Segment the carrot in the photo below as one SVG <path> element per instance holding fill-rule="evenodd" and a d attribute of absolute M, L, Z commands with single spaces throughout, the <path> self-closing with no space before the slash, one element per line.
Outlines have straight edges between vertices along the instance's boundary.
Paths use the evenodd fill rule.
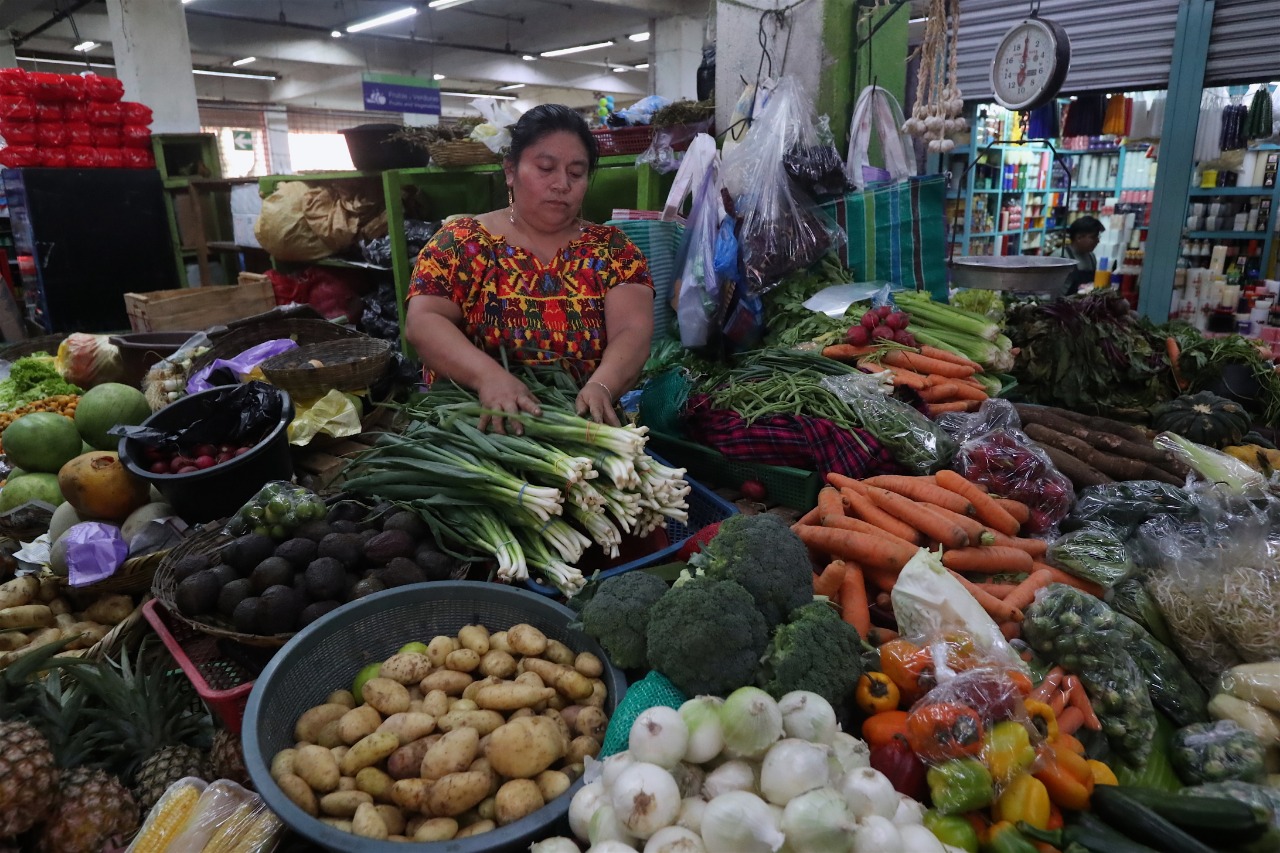
<path fill-rule="evenodd" d="M 840 491 L 833 487 L 829 486 L 821 489 L 818 496 L 818 509 L 819 523 L 825 524 L 829 518 L 845 517 L 845 510 Z"/>
<path fill-rule="evenodd" d="M 819 510 L 816 506 L 806 513 L 791 526 L 793 531 L 797 526 L 806 525 L 816 525 L 820 523 Z"/>
<path fill-rule="evenodd" d="M 1027 698 L 1031 701 L 1045 702 L 1050 698 L 1052 693 L 1057 690 L 1065 674 L 1064 669 L 1060 666 L 1055 666 L 1048 671 L 1042 681 Z"/>
<path fill-rule="evenodd" d="M 1034 571 L 1012 592 L 1004 598 L 1005 603 L 1013 607 L 1024 610 L 1031 605 L 1038 590 L 1045 588 L 1053 582 L 1053 575 L 1046 571 Z"/>
<path fill-rule="evenodd" d="M 1057 715 L 1058 728 L 1060 733 L 1073 734 L 1080 729 L 1084 722 L 1084 715 L 1076 706 L 1064 707 L 1063 711 Z"/>
<path fill-rule="evenodd" d="M 865 640 L 871 628 L 865 581 L 860 567 L 854 565 L 843 575 L 840 590 L 841 613 L 843 620 L 856 628 Z"/>
<path fill-rule="evenodd" d="M 866 487 L 864 486 L 862 481 L 833 472 L 829 472 L 826 476 L 826 480 L 828 484 L 838 489 L 851 489 L 861 494 L 865 494 Z"/>
<path fill-rule="evenodd" d="M 993 619 L 998 623 L 1005 622 L 1020 622 L 1024 619 L 1021 611 L 1010 607 L 1002 600 L 987 593 L 980 585 L 973 583 L 954 571 L 950 571 L 951 576 L 956 578 Z"/>
<path fill-rule="evenodd" d="M 900 546 L 886 540 L 865 534 L 834 528 L 806 526 L 799 528 L 796 533 L 806 545 L 832 557 L 855 560 L 869 572 L 879 569 L 897 572 L 914 556 L 916 550 L 909 546 Z"/>
<path fill-rule="evenodd" d="M 841 497 L 856 517 L 891 534 L 897 538 L 918 545 L 921 539 L 920 534 L 915 528 L 880 508 L 865 492 L 860 493 L 852 489 L 841 489 Z"/>
<path fill-rule="evenodd" d="M 939 360 L 953 363 L 961 366 L 970 368 L 970 372 L 982 372 L 983 368 L 980 364 L 955 353 L 930 346 L 926 345 L 918 347 L 921 355 Z"/>
<path fill-rule="evenodd" d="M 968 367 L 906 350 L 891 350 L 884 355 L 882 362 L 892 367 L 909 369 L 921 374 L 935 374 L 941 376 L 953 378 L 963 378 L 971 375 L 975 372 Z"/>
<path fill-rule="evenodd" d="M 1012 640 L 1020 638 L 1021 634 L 1021 626 L 1019 622 L 1001 622 L 998 627 L 1006 640 Z"/>
<path fill-rule="evenodd" d="M 869 630 L 866 640 L 873 646 L 877 647 L 898 638 L 899 636 L 898 632 L 891 629 L 875 626 Z"/>
<path fill-rule="evenodd" d="M 1015 500 L 993 497 L 997 504 L 1006 510 L 1020 525 L 1024 525 L 1030 521 L 1030 509 L 1024 504 Z M 978 484 L 973 484 L 985 493 L 988 491 L 985 487 Z"/>
<path fill-rule="evenodd" d="M 1053 566 L 1040 562 L 1034 562 L 1033 571 L 1047 571 L 1051 573 L 1053 582 L 1069 585 L 1100 598 L 1105 594 L 1105 590 L 1098 584 L 1079 578 Z"/>
<path fill-rule="evenodd" d="M 962 400 L 969 400 L 981 402 L 988 399 L 988 395 L 985 390 L 980 387 L 975 387 L 964 382 L 952 380 L 946 384 L 950 389 L 950 396 L 936 400 L 940 402 Z M 938 389 L 933 388 L 921 393 L 922 398 L 927 402 L 935 402 L 924 394 Z"/>
<path fill-rule="evenodd" d="M 861 533 L 884 539 L 890 542 L 904 546 L 914 548 L 920 543 L 914 540 L 908 541 L 876 525 L 859 518 L 846 517 L 830 518 L 822 526 L 829 527 Z"/>
<path fill-rule="evenodd" d="M 1166 337 L 1166 351 L 1170 364 L 1173 377 L 1178 388 L 1185 391 L 1189 387 L 1189 383 L 1185 380 L 1181 373 L 1180 366 L 1180 348 L 1175 338 L 1171 337 Z"/>
<path fill-rule="evenodd" d="M 870 587 L 885 593 L 890 593 L 896 584 L 899 573 L 899 569 L 891 569 L 871 568 L 863 567 L 863 574 L 866 582 Z"/>
<path fill-rule="evenodd" d="M 1061 715 L 1067 703 L 1067 696 L 1065 692 L 1061 690 L 1055 690 L 1051 695 L 1047 702 L 1054 713 L 1055 717 Z"/>
<path fill-rule="evenodd" d="M 985 574 L 1016 573 L 1030 573 L 1034 571 L 1034 561 L 1028 553 L 1019 549 L 997 546 L 977 546 L 943 551 L 942 561 L 944 566 L 958 572 L 975 572 Z"/>
<path fill-rule="evenodd" d="M 814 594 L 830 598 L 836 596 L 840 589 L 840 583 L 850 567 L 844 560 L 834 560 L 826 566 L 822 573 L 818 575 L 814 583 Z"/>
<path fill-rule="evenodd" d="M 963 547 L 968 544 L 968 538 L 963 529 L 934 512 L 925 504 L 917 503 L 898 494 L 874 487 L 868 487 L 868 497 L 878 506 L 886 512 L 918 530 L 930 539 L 942 543 L 945 547 L 956 548 Z"/>
<path fill-rule="evenodd" d="M 891 596 L 887 593 L 881 592 L 875 598 L 875 604 L 880 607 L 888 609 L 891 608 Z"/>
<path fill-rule="evenodd" d="M 951 402 L 930 403 L 927 407 L 928 416 L 933 417 L 950 412 L 969 412 L 976 411 L 980 405 L 979 401 L 967 400 L 959 400 Z"/>
<path fill-rule="evenodd" d="M 977 520 L 969 516 L 960 514 L 936 505 L 929 505 L 931 510 L 958 525 L 964 530 L 969 538 L 970 544 L 974 546 L 991 544 L 992 532 L 985 527 Z"/>
<path fill-rule="evenodd" d="M 1005 599 L 1017 586 L 1017 584 L 1007 583 L 982 582 L 979 585 L 990 594 L 998 598 Z"/>
<path fill-rule="evenodd" d="M 941 403 L 954 401 L 960 398 L 961 391 L 959 383 L 943 378 L 941 382 L 936 382 L 918 392 L 921 399 L 928 403 Z"/>
<path fill-rule="evenodd" d="M 901 495 L 915 501 L 945 508 L 951 512 L 971 516 L 975 513 L 970 502 L 951 491 L 938 487 L 935 482 L 931 483 L 926 478 L 900 475 L 878 475 L 864 480 L 865 485 L 884 489 Z"/>
<path fill-rule="evenodd" d="M 851 362 L 859 358 L 876 352 L 878 348 L 867 346 L 860 347 L 848 344 L 836 344 L 825 347 L 822 351 L 823 356 L 833 360 Z"/>
<path fill-rule="evenodd" d="M 995 531 L 989 531 L 994 540 L 991 544 L 999 546 L 1016 548 L 1025 551 L 1036 559 L 1044 557 L 1047 552 L 1048 546 L 1046 541 L 1029 538 L 1011 537 Z"/>
<path fill-rule="evenodd" d="M 924 388 L 928 384 L 925 375 L 903 368 L 893 368 L 893 384 L 905 386 L 917 390 Z M 882 365 L 864 358 L 857 362 L 857 366 L 873 373 L 879 373 L 889 369 Z"/>
<path fill-rule="evenodd" d="M 1070 698 L 1070 708 L 1081 711 L 1084 721 L 1084 727 L 1094 731 L 1100 731 L 1102 727 L 1100 721 L 1095 712 L 1083 686 L 1081 684 Z"/>
<path fill-rule="evenodd" d="M 942 469 L 935 475 L 939 486 L 955 492 L 966 498 L 974 506 L 977 517 L 993 529 L 1011 536 L 1017 536 L 1020 525 L 1009 513 L 997 504 L 993 498 L 977 489 L 961 475 L 948 469 Z"/>

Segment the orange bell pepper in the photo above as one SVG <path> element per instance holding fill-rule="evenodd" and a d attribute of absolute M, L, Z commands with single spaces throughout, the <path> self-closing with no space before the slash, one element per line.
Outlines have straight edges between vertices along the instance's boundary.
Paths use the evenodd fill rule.
<path fill-rule="evenodd" d="M 872 749 L 893 742 L 894 738 L 899 735 L 906 737 L 908 712 L 899 710 L 891 710 L 875 714 L 869 717 L 863 722 L 861 730 L 863 739 Z"/>
<path fill-rule="evenodd" d="M 1092 778 L 1095 785 L 1119 785 L 1118 780 L 1115 774 L 1110 767 L 1101 761 L 1091 759 L 1086 762 L 1090 769 Z"/>
<path fill-rule="evenodd" d="M 993 806 L 993 817 L 998 821 L 1006 821 L 1016 824 L 1021 821 L 1038 829 L 1047 829 L 1050 816 L 1050 797 L 1045 784 L 1035 777 L 1026 773 L 1016 777 L 1000 795 Z"/>
<path fill-rule="evenodd" d="M 1088 809 L 1094 783 L 1093 771 L 1083 757 L 1066 748 L 1046 749 L 1043 754 L 1043 766 L 1034 772 L 1036 779 L 1043 783 L 1052 802 L 1062 808 L 1077 811 Z"/>
<path fill-rule="evenodd" d="M 1076 738 L 1072 735 L 1060 732 L 1057 739 L 1055 746 L 1068 750 L 1080 756 L 1084 756 L 1086 751 L 1084 745 Z"/>

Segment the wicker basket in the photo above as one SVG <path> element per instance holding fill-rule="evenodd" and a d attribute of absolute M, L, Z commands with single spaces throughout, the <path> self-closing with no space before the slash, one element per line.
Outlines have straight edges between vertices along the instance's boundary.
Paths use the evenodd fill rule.
<path fill-rule="evenodd" d="M 313 319 L 264 315 L 260 321 L 228 328 L 226 332 L 215 338 L 209 350 L 192 360 L 192 374 L 218 359 L 229 359 L 250 348 L 270 340 L 290 338 L 302 346 L 330 341 L 356 339 L 368 337 L 354 329 L 321 319 Z"/>
<path fill-rule="evenodd" d="M 71 588 L 68 577 L 62 576 L 55 576 L 57 584 L 64 589 L 73 589 L 78 592 L 111 593 L 135 595 L 148 592 L 152 589 L 155 573 L 169 551 L 159 551 L 154 553 L 126 560 L 115 573 L 104 579 L 91 584 Z"/>
<path fill-rule="evenodd" d="M 349 391 L 363 390 L 376 383 L 383 375 L 391 359 L 391 343 L 385 340 L 368 337 L 360 337 L 301 346 L 269 359 L 260 365 L 264 375 L 272 384 L 283 389 L 296 398 L 307 399 L 322 396 L 330 390 Z M 313 359 L 324 366 L 312 366 Z"/>
<path fill-rule="evenodd" d="M 652 126 L 642 125 L 615 129 L 596 129 L 592 131 L 597 143 L 599 154 L 605 156 L 640 154 L 648 149 L 652 141 L 654 130 Z"/>
<path fill-rule="evenodd" d="M 50 522 L 56 508 L 44 502 L 32 501 L 17 507 L 0 515 L 0 538 L 6 538 L 20 542 L 30 542 L 48 531 Z"/>
<path fill-rule="evenodd" d="M 21 341 L 17 341 L 0 345 L 0 360 L 13 361 L 23 357 L 39 353 L 46 353 L 50 355 L 56 355 L 60 345 L 67 336 L 62 334 L 37 337 Z"/>
<path fill-rule="evenodd" d="M 179 560 L 190 554 L 207 554 L 214 566 L 221 562 L 219 550 L 234 538 L 221 532 L 226 519 L 210 522 L 202 528 L 195 529 L 189 537 L 168 553 L 155 572 L 152 587 L 153 594 L 165 607 L 171 616 L 210 636 L 229 639 L 244 645 L 265 648 L 274 648 L 282 646 L 292 637 L 292 633 L 266 636 L 246 634 L 235 631 L 226 621 L 216 617 L 206 617 L 210 621 L 198 621 L 180 613 L 176 603 L 176 581 L 173 568 Z"/>
<path fill-rule="evenodd" d="M 439 167 L 447 168 L 500 163 L 502 158 L 492 151 L 483 143 L 467 140 L 440 141 L 431 145 L 429 149 L 432 162 Z"/>

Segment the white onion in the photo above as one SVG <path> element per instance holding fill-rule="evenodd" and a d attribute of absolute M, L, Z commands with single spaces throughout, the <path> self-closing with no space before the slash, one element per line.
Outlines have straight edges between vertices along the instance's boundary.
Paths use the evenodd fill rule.
<path fill-rule="evenodd" d="M 783 729 L 787 737 L 800 739 L 816 743 L 830 744 L 838 730 L 836 714 L 831 704 L 821 695 L 808 691 L 793 691 L 782 696 L 778 703 L 783 719 Z"/>
<path fill-rule="evenodd" d="M 706 853 L 706 848 L 700 836 L 686 828 L 679 826 L 670 826 L 657 831 L 646 843 L 643 849 L 643 853 Z"/>
<path fill-rule="evenodd" d="M 684 762 L 680 762 L 670 771 L 678 786 L 682 798 L 700 795 L 706 778 L 706 773 L 700 765 Z"/>
<path fill-rule="evenodd" d="M 853 841 L 853 853 L 885 853 L 885 851 L 899 851 L 904 849 L 902 839 L 898 829 L 889 819 L 875 815 L 860 819 Z"/>
<path fill-rule="evenodd" d="M 593 845 L 588 849 L 587 853 L 634 853 L 636 848 L 626 843 L 616 840 L 605 840 Z"/>
<path fill-rule="evenodd" d="M 899 803 L 899 795 L 888 778 L 875 769 L 869 767 L 851 771 L 840 779 L 836 787 L 839 792 L 844 796 L 851 815 L 860 820 L 875 815 L 889 820 L 896 814 Z"/>
<path fill-rule="evenodd" d="M 924 807 L 922 803 L 904 794 L 899 794 L 899 803 L 892 818 L 893 823 L 900 827 L 911 825 L 923 825 Z"/>
<path fill-rule="evenodd" d="M 793 798 L 808 791 L 826 786 L 829 781 L 828 755 L 830 751 L 829 747 L 796 738 L 785 738 L 770 748 L 762 763 L 760 775 L 760 793 L 772 804 L 784 806 Z"/>
<path fill-rule="evenodd" d="M 732 760 L 724 763 L 707 775 L 703 787 L 703 796 L 709 800 L 733 791 L 753 791 L 756 786 L 756 772 L 748 762 L 740 760 Z"/>
<path fill-rule="evenodd" d="M 686 725 L 688 733 L 688 744 L 683 760 L 699 764 L 712 760 L 723 750 L 724 744 L 720 712 L 723 702 L 720 698 L 711 696 L 701 696 L 686 701 L 679 709 L 679 713 Z"/>
<path fill-rule="evenodd" d="M 912 851 L 912 853 L 945 853 L 945 848 L 933 833 L 922 825 L 898 825 L 898 830 L 902 843 L 902 849 Z"/>
<path fill-rule="evenodd" d="M 603 842 L 616 841 L 630 845 L 634 837 L 621 822 L 617 813 L 607 797 L 605 798 L 590 819 L 587 837 L 593 847 Z"/>
<path fill-rule="evenodd" d="M 681 808 L 676 820 L 676 825 L 686 828 L 695 833 L 700 833 L 702 820 L 707 801 L 699 797 L 686 797 L 681 804 Z"/>
<path fill-rule="evenodd" d="M 701 835 L 709 853 L 775 853 L 786 840 L 780 829 L 778 815 L 767 803 L 754 794 L 744 791 L 732 791 L 709 801 L 703 816 Z"/>
<path fill-rule="evenodd" d="M 831 778 L 836 779 L 851 771 L 870 766 L 869 747 L 865 742 L 845 732 L 837 732 L 831 742 L 832 749 L 829 759 Z"/>
<path fill-rule="evenodd" d="M 604 760 L 602 770 L 602 780 L 606 788 L 612 790 L 620 773 L 636 761 L 627 749 L 608 757 Z"/>
<path fill-rule="evenodd" d="M 841 795 L 832 789 L 824 787 L 809 791 L 791 800 L 785 808 L 781 823 L 781 828 L 786 837 L 788 848 L 796 853 L 848 853 L 853 844 L 853 832 L 856 826 Z"/>
<path fill-rule="evenodd" d="M 598 808 L 608 801 L 604 785 L 599 783 L 583 785 L 571 800 L 568 814 L 571 830 L 578 839 L 584 840 L 588 838 L 590 822 Z"/>
<path fill-rule="evenodd" d="M 555 837 L 532 843 L 528 853 L 580 853 L 580 848 L 573 840 L 563 837 Z"/>
<path fill-rule="evenodd" d="M 610 800 L 617 817 L 628 833 L 642 839 L 647 839 L 660 829 L 673 824 L 679 812 L 681 801 L 678 785 L 667 770 L 650 763 L 636 762 L 621 773 L 610 791 Z"/>
<path fill-rule="evenodd" d="M 629 732 L 628 750 L 635 761 L 653 764 L 669 770 L 682 760 L 685 755 L 689 738 L 689 731 L 681 714 L 675 709 L 664 706 L 655 706 L 646 709 L 637 716 Z"/>
<path fill-rule="evenodd" d="M 782 715 L 777 702 L 766 691 L 753 687 L 743 687 L 736 690 L 727 697 L 720 712 L 726 749 L 732 756 L 751 758 L 760 756 L 775 742 L 781 738 L 783 732 Z"/>

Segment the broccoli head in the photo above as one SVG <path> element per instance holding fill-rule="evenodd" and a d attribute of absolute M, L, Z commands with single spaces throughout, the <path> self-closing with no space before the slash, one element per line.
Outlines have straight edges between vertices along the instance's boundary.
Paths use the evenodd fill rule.
<path fill-rule="evenodd" d="M 599 584 L 593 595 L 582 608 L 580 619 L 584 632 L 599 642 L 615 665 L 626 669 L 647 667 L 646 648 L 646 630 L 652 605 L 668 591 L 667 585 L 660 577 L 641 571 L 632 571 L 606 579 Z"/>
<path fill-rule="evenodd" d="M 664 675 L 688 696 L 709 695 L 726 696 L 734 690 L 752 683 L 768 641 L 768 627 L 748 592 L 735 582 L 704 577 L 696 577 L 667 592 L 652 610 L 649 621 L 647 651 L 650 665 Z"/>
<path fill-rule="evenodd" d="M 855 688 L 862 671 L 862 642 L 857 630 L 847 623 L 826 602 L 813 602 L 797 610 L 790 621 L 776 630 L 764 656 L 760 670 L 760 686 L 777 699 L 794 690 L 805 690 L 819 694 L 838 707 Z"/>
<path fill-rule="evenodd" d="M 739 515 L 730 517 L 722 523 L 716 536 L 705 548 L 696 561 L 706 576 L 736 581 L 750 594 L 771 631 L 786 620 L 791 611 L 813 601 L 812 565 L 806 547 L 795 533 L 777 516 L 764 513 L 753 516 Z"/>

